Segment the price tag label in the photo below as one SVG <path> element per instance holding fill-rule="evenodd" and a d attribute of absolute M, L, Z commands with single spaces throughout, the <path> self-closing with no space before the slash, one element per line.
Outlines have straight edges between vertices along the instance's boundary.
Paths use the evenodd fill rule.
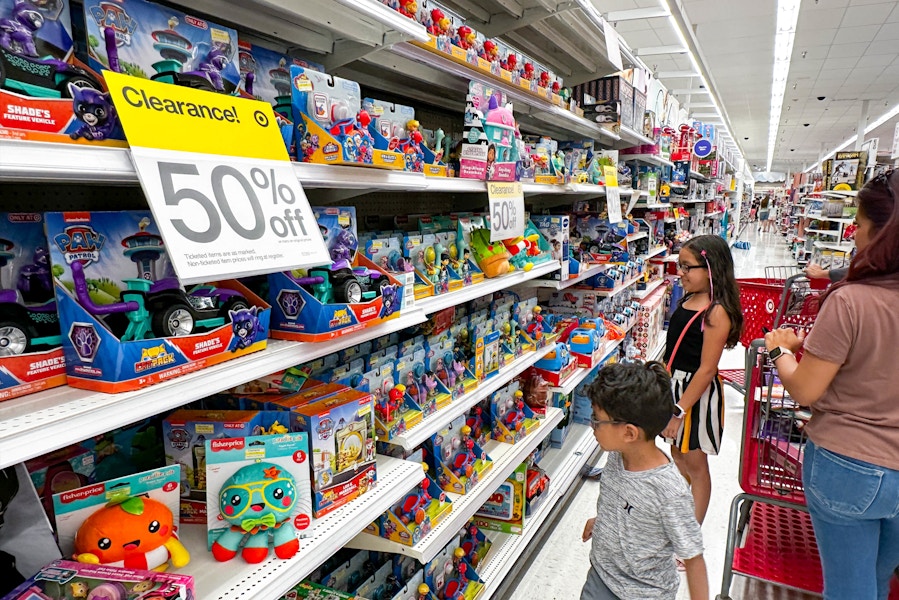
<path fill-rule="evenodd" d="M 518 182 L 492 182 L 487 182 L 489 202 L 489 209 L 491 232 L 490 240 L 495 241 L 517 237 L 523 235 L 525 226 L 525 214 L 522 184 Z"/>
<path fill-rule="evenodd" d="M 187 284 L 328 264 L 330 257 L 306 197 L 289 162 L 274 113 L 267 103 L 167 84 L 104 71 L 110 93 L 130 145 L 132 158 L 142 187 L 163 238 L 167 252 L 181 282 Z"/>
<path fill-rule="evenodd" d="M 617 180 L 617 168 L 612 166 L 603 165 L 603 171 L 605 186 L 607 205 L 607 212 L 610 223 L 618 223 L 622 221 L 622 215 L 620 197 L 620 191 Z"/>

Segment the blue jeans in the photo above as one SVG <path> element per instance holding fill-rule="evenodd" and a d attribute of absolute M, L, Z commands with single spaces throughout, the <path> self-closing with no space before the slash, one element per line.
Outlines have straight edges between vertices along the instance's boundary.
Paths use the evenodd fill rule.
<path fill-rule="evenodd" d="M 806 444 L 803 468 L 803 483 L 822 562 L 824 578 L 824 595 L 826 600 L 885 600 L 888 595 L 890 577 L 899 563 L 899 471 L 886 468 L 841 455 L 816 446 L 810 439 Z"/>

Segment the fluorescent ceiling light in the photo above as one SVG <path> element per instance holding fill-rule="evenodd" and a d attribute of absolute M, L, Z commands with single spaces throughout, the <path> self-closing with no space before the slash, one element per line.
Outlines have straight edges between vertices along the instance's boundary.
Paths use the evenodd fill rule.
<path fill-rule="evenodd" d="M 893 108 L 871 123 L 864 129 L 864 134 L 868 134 L 890 120 L 899 115 L 899 103 L 893 107 Z M 827 153 L 821 160 L 815 163 L 805 170 L 806 173 L 810 172 L 821 165 L 821 162 L 830 158 L 838 152 L 850 144 L 854 143 L 859 136 L 856 134 L 847 139 Z"/>
<path fill-rule="evenodd" d="M 766 171 L 770 172 L 776 145 L 779 125 L 790 67 L 801 0 L 778 0 L 774 49 L 774 63 L 772 75 L 772 86 L 770 112 L 767 163 Z"/>
<path fill-rule="evenodd" d="M 341 4 L 386 26 L 419 41 L 426 42 L 430 39 L 427 31 L 424 26 L 392 9 L 377 0 L 336 0 Z"/>

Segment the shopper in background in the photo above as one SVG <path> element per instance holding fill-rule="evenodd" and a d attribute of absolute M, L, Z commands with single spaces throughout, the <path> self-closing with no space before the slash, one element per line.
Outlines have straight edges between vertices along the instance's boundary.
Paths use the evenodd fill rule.
<path fill-rule="evenodd" d="M 767 222 L 769 214 L 770 209 L 769 205 L 770 201 L 769 197 L 765 196 L 760 201 L 758 216 L 759 216 L 759 223 L 758 230 L 761 231 L 763 226 Z"/>
<path fill-rule="evenodd" d="M 663 365 L 657 362 L 627 364 L 614 364 L 602 369 L 588 391 L 592 404 L 593 417 L 591 422 L 597 442 L 609 455 L 602 479 L 596 517 L 588 520 L 583 531 L 583 542 L 592 539 L 590 558 L 591 566 L 580 600 L 676 599 L 680 581 L 675 564 L 675 555 L 684 560 L 690 597 L 698 600 L 710 598 L 700 527 L 694 518 L 693 503 L 685 482 L 669 459 L 655 444 L 655 438 L 667 424 L 673 409 L 670 379 Z"/>
<path fill-rule="evenodd" d="M 718 455 L 724 422 L 723 386 L 718 376 L 718 363 L 724 349 L 733 347 L 738 343 L 743 323 L 738 286 L 735 279 L 733 258 L 727 243 L 717 235 L 701 235 L 688 240 L 680 250 L 678 266 L 685 295 L 671 317 L 667 337 L 665 360 L 672 375 L 675 406 L 675 413 L 662 434 L 672 445 L 672 455 L 678 468 L 691 485 L 697 521 L 702 524 L 706 514 L 711 494 L 711 481 L 707 455 Z"/>
<path fill-rule="evenodd" d="M 755 221 L 758 210 L 760 203 L 759 197 L 754 197 L 752 201 L 749 216 L 749 221 Z"/>
<path fill-rule="evenodd" d="M 833 285 L 822 298 L 818 317 L 804 344 L 804 357 L 798 363 L 793 353 L 803 345 L 803 337 L 788 328 L 767 333 L 764 340 L 785 387 L 798 404 L 811 407 L 812 417 L 805 429 L 808 435 L 802 470 L 803 483 L 823 565 L 826 600 L 862 600 L 887 598 L 890 575 L 899 563 L 899 373 L 895 363 L 899 341 L 899 173 L 891 170 L 871 180 L 858 194 L 859 204 L 855 237 L 857 251 L 845 280 Z"/>

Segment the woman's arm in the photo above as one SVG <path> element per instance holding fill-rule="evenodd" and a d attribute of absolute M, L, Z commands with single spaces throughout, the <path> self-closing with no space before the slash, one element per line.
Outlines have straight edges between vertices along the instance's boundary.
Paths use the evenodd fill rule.
<path fill-rule="evenodd" d="M 800 363 L 793 355 L 783 354 L 775 363 L 779 377 L 792 398 L 799 404 L 803 406 L 810 406 L 819 400 L 830 385 L 840 368 L 840 364 L 821 359 L 810 352 L 806 350 Z M 802 338 L 797 337 L 792 328 L 780 328 L 765 334 L 765 343 L 768 350 L 778 347 L 782 347 L 794 352 L 798 350 L 802 343 Z"/>

